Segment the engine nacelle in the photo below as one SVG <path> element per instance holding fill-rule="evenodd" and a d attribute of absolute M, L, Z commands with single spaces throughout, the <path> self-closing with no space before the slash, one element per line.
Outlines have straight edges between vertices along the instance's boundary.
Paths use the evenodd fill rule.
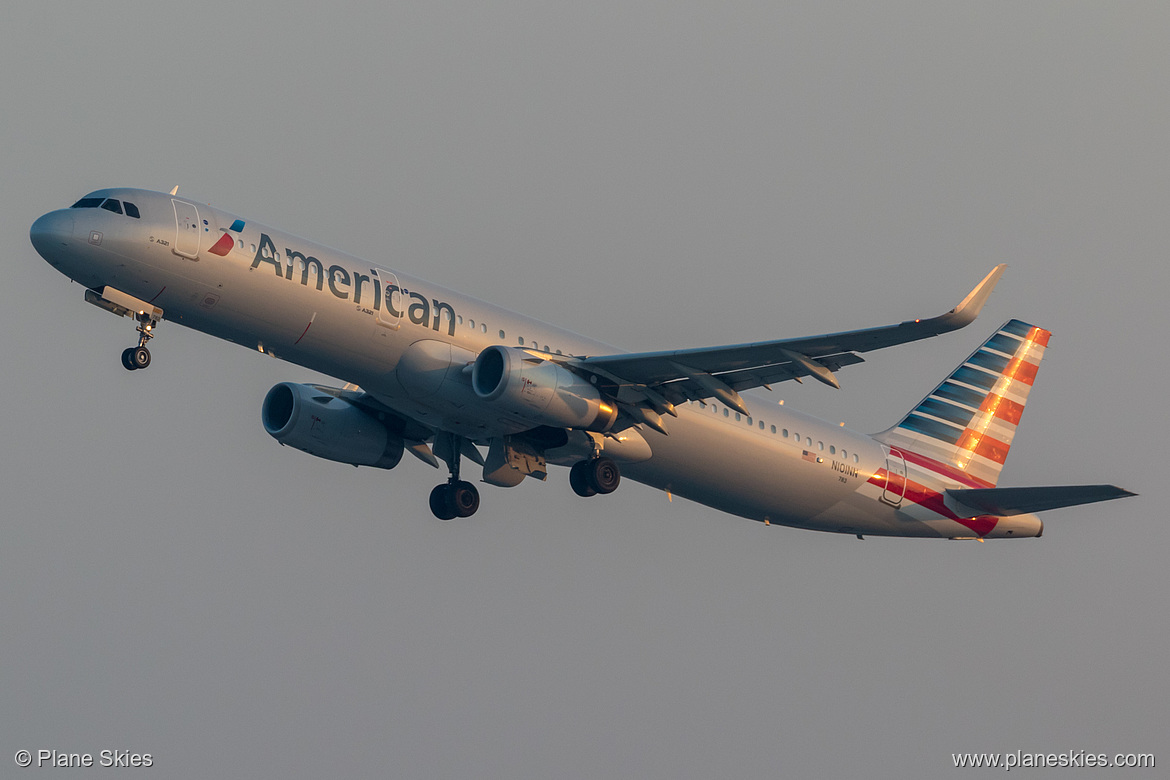
<path fill-rule="evenodd" d="M 541 425 L 589 430 L 601 432 L 609 430 L 617 419 L 617 405 L 603 397 L 592 384 L 556 363 L 541 358 L 522 349 L 495 345 L 487 348 L 477 357 L 472 370 L 472 386 L 477 396 Z"/>
<path fill-rule="evenodd" d="M 332 396 L 310 385 L 284 382 L 271 388 L 263 402 L 262 417 L 265 430 L 278 441 L 318 457 L 343 463 L 391 469 L 400 462 L 404 449 L 403 441 L 372 415 L 346 400 Z"/>

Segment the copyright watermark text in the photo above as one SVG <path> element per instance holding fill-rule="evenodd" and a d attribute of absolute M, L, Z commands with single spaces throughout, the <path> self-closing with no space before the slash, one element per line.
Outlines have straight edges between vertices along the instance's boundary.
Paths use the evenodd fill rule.
<path fill-rule="evenodd" d="M 16 751 L 14 758 L 15 764 L 22 768 L 81 768 L 92 767 L 115 768 L 146 768 L 154 766 L 154 759 L 151 754 L 119 749 L 106 749 L 93 753 L 86 752 L 82 753 L 62 751 L 51 749 L 40 749 L 33 751 L 24 749 Z"/>
<path fill-rule="evenodd" d="M 1035 753 L 1018 750 L 1005 753 L 977 753 L 951 754 L 955 767 L 986 768 L 999 768 L 1009 772 L 1015 768 L 1155 768 L 1155 756 L 1151 753 L 1094 753 L 1083 750 L 1070 750 L 1059 753 Z"/>

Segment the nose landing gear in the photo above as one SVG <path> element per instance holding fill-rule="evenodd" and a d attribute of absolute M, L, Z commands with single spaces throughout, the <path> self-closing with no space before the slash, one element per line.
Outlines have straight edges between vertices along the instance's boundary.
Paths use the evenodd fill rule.
<path fill-rule="evenodd" d="M 138 323 L 137 331 L 139 335 L 137 347 L 128 348 L 122 352 L 121 358 L 123 366 L 128 370 L 144 369 L 150 365 L 151 355 L 145 344 L 154 336 L 153 331 L 163 316 L 163 310 L 149 302 L 141 300 L 110 286 L 104 286 L 99 288 L 87 289 L 84 297 L 87 302 L 120 316 L 132 316 Z"/>
<path fill-rule="evenodd" d="M 135 318 L 139 323 L 137 331 L 140 335 L 137 347 L 130 347 L 122 352 L 121 359 L 123 366 L 129 370 L 145 369 L 150 365 L 151 355 L 146 346 L 147 342 L 154 336 L 152 332 L 158 321 L 149 313 L 135 314 Z"/>

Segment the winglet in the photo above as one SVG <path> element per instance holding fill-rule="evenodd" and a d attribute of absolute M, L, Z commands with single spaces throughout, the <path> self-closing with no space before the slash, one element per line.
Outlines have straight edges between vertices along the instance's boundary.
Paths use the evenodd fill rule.
<path fill-rule="evenodd" d="M 951 311 L 937 318 L 951 328 L 956 329 L 966 326 L 975 320 L 1006 268 L 1006 264 L 1001 263 L 992 269 L 976 287 Z"/>

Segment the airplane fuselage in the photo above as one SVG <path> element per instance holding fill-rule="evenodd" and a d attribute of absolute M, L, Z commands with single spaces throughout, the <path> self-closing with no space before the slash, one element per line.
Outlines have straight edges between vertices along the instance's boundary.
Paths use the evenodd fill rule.
<path fill-rule="evenodd" d="M 91 206 L 50 212 L 36 222 L 31 233 L 37 250 L 62 273 L 91 290 L 113 288 L 162 309 L 165 319 L 355 384 L 396 412 L 428 429 L 446 431 L 478 444 L 533 428 L 525 416 L 486 402 L 472 390 L 470 366 L 487 347 L 503 345 L 550 357 L 608 355 L 620 350 L 398 271 L 388 259 L 364 260 L 188 199 L 136 189 L 109 189 L 86 196 L 132 204 L 139 217 Z M 854 431 L 749 395 L 747 415 L 713 399 L 680 403 L 667 435 L 636 425 L 626 448 L 612 443 L 624 476 L 726 512 L 763 522 L 851 534 L 960 538 L 1039 536 L 1043 526 L 1033 514 L 960 519 L 946 509 L 941 493 L 948 488 L 980 487 L 979 483 Z M 547 449 L 548 463 L 567 465 L 581 458 L 592 442 L 583 435 Z"/>

